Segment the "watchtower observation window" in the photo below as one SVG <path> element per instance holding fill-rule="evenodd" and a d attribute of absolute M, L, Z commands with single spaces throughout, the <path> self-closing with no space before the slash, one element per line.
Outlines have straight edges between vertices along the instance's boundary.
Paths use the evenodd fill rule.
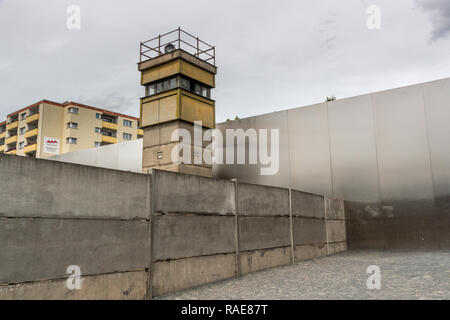
<path fill-rule="evenodd" d="M 210 99 L 211 97 L 211 88 L 197 81 L 179 75 L 172 77 L 156 81 L 149 84 L 145 86 L 145 96 L 150 96 L 158 94 L 178 88 L 180 88 L 204 97 Z"/>

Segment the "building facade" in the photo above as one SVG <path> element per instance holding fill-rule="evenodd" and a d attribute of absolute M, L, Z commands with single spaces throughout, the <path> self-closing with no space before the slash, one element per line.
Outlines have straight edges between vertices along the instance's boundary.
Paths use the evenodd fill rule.
<path fill-rule="evenodd" d="M 55 155 L 132 140 L 142 137 L 143 133 L 139 126 L 137 118 L 73 102 L 58 103 L 46 100 L 42 100 L 32 105 L 9 114 L 5 122 L 0 123 L 0 152 L 10 154 L 40 158 L 47 158 Z"/>
<path fill-rule="evenodd" d="M 6 121 L 2 122 L 0 122 L 0 153 L 3 153 L 5 149 L 6 131 Z"/>

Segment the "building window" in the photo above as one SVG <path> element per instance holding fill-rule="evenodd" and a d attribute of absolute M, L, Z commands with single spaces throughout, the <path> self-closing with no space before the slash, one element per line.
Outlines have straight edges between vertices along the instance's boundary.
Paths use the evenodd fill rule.
<path fill-rule="evenodd" d="M 74 107 L 69 107 L 68 110 L 69 114 L 70 113 L 78 114 L 78 108 Z"/>
<path fill-rule="evenodd" d="M 26 113 L 22 113 L 21 116 L 21 120 L 25 120 L 26 118 Z"/>
<path fill-rule="evenodd" d="M 194 85 L 193 92 L 204 97 L 209 98 L 210 98 L 210 89 L 198 83 L 195 83 Z"/>
<path fill-rule="evenodd" d="M 107 136 L 114 137 L 118 137 L 115 135 L 117 134 L 108 130 L 102 130 L 101 133 L 102 135 Z"/>
<path fill-rule="evenodd" d="M 110 123 L 117 123 L 117 118 L 112 116 L 110 116 L 102 115 L 102 121 Z"/>
<path fill-rule="evenodd" d="M 96 119 L 101 119 L 102 118 L 102 114 L 98 113 L 96 113 Z"/>
<path fill-rule="evenodd" d="M 97 133 L 101 133 L 101 128 L 97 127 L 95 129 L 96 134 Z"/>
<path fill-rule="evenodd" d="M 194 80 L 185 78 L 181 76 L 178 76 L 163 80 L 159 80 L 147 85 L 145 92 L 146 96 L 150 96 L 171 90 L 177 88 L 181 88 L 188 91 L 192 92 L 204 97 L 209 98 L 211 97 L 211 89 L 199 82 Z"/>
<path fill-rule="evenodd" d="M 150 96 L 156 94 L 175 89 L 175 88 L 180 87 L 184 85 L 184 87 L 189 84 L 189 80 L 185 80 L 181 83 L 180 77 L 176 76 L 168 79 L 163 80 L 159 80 L 150 84 L 146 85 L 146 96 Z"/>
<path fill-rule="evenodd" d="M 66 139 L 67 143 L 74 144 L 78 143 L 77 142 L 77 138 L 69 137 Z"/>
<path fill-rule="evenodd" d="M 19 145 L 19 149 L 23 149 L 24 147 L 24 142 L 20 142 Z"/>
<path fill-rule="evenodd" d="M 127 127 L 132 127 L 132 121 L 128 120 L 123 120 L 123 125 Z"/>
<path fill-rule="evenodd" d="M 160 151 L 158 152 L 157 153 L 157 159 L 159 160 L 163 159 L 163 153 L 164 152 Z"/>
<path fill-rule="evenodd" d="M 26 127 L 22 127 L 21 129 L 20 127 L 20 133 L 21 135 L 25 133 Z"/>
<path fill-rule="evenodd" d="M 160 93 L 163 92 L 163 84 L 162 82 L 158 82 L 157 84 L 156 82 L 156 93 Z"/>
<path fill-rule="evenodd" d="M 146 96 L 150 96 L 155 94 L 156 92 L 155 88 L 155 84 L 151 84 L 151 85 L 146 86 Z"/>
<path fill-rule="evenodd" d="M 175 89 L 177 86 L 177 79 L 175 78 L 170 78 L 172 79 L 165 80 L 163 83 L 163 87 L 164 91 Z"/>
<path fill-rule="evenodd" d="M 97 148 L 101 146 L 101 142 L 97 142 L 97 140 L 94 144 L 95 148 Z"/>
<path fill-rule="evenodd" d="M 8 118 L 7 122 L 8 124 L 13 123 L 17 121 L 18 121 L 18 115 L 16 115 L 18 114 L 14 115 L 9 118 Z"/>
<path fill-rule="evenodd" d="M 180 86 L 181 88 L 189 91 L 190 89 L 190 82 L 189 80 L 184 78 L 180 78 Z"/>
<path fill-rule="evenodd" d="M 126 140 L 131 140 L 132 138 L 132 134 L 124 133 L 123 134 L 123 139 Z"/>
<path fill-rule="evenodd" d="M 74 122 L 69 122 L 67 123 L 68 127 L 68 128 L 72 128 L 76 129 L 78 128 L 78 124 Z"/>

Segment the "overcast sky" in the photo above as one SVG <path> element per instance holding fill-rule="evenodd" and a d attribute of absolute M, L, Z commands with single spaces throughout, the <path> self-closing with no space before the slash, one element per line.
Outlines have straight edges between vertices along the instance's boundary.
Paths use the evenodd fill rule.
<path fill-rule="evenodd" d="M 250 0 L 188 0 L 131 0 L 123 1 L 101 0 L 0 0 L 0 121 L 9 113 L 43 99 L 61 102 L 70 100 L 139 116 L 139 99 L 143 94 L 137 69 L 139 42 L 179 27 L 216 46 L 218 72 L 213 97 L 216 101 L 216 116 L 218 122 L 237 116 L 243 117 L 321 102 L 331 95 L 342 98 L 427 81 L 450 77 L 450 0 L 341 0 L 290 0 Z M 69 30 L 66 25 L 69 15 L 66 11 L 69 5 L 78 5 L 81 10 L 81 30 Z M 381 29 L 367 29 L 367 9 L 370 5 L 377 5 L 381 10 Z"/>

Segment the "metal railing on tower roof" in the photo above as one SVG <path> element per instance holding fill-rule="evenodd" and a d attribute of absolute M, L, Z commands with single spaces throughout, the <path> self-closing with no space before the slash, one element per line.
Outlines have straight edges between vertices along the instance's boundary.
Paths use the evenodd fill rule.
<path fill-rule="evenodd" d="M 198 58 L 215 66 L 215 47 L 214 47 L 185 31 L 179 28 L 146 41 L 140 43 L 140 62 L 146 61 L 152 59 L 169 52 L 179 49 L 183 50 L 197 57 Z"/>

